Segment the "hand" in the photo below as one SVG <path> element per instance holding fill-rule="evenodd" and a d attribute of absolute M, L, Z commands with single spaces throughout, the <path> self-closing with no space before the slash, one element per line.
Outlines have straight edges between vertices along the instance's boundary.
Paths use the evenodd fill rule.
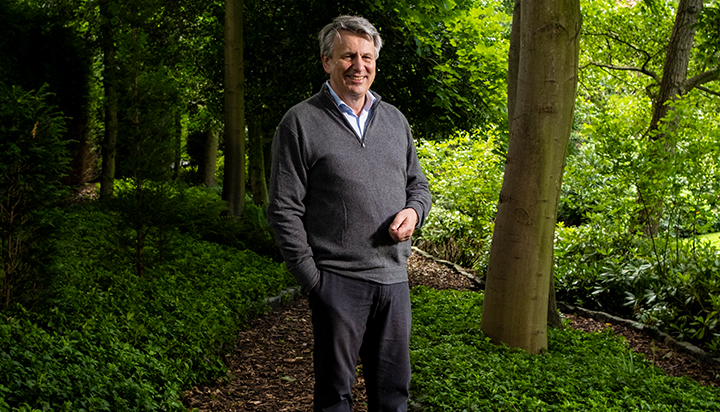
<path fill-rule="evenodd" d="M 417 212 L 412 208 L 406 208 L 399 212 L 395 217 L 389 228 L 389 233 L 393 240 L 398 243 L 409 240 L 413 233 L 418 220 Z"/>

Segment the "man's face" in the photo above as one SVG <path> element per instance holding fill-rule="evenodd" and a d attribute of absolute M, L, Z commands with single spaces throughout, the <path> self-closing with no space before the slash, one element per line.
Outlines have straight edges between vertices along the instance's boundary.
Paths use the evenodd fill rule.
<path fill-rule="evenodd" d="M 374 79 L 376 62 L 374 45 L 369 36 L 360 35 L 344 30 L 339 30 L 340 37 L 334 37 L 333 57 L 321 56 L 324 69 L 330 76 L 330 85 L 342 100 L 352 108 L 356 109 L 358 104 L 362 106 L 364 98 Z"/>

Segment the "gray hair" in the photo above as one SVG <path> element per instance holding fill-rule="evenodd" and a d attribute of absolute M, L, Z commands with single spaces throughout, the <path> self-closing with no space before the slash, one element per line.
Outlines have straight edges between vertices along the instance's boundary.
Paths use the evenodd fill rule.
<path fill-rule="evenodd" d="M 374 43 L 375 53 L 375 58 L 379 58 L 379 53 L 382 46 L 382 40 L 376 28 L 366 19 L 362 17 L 356 16 L 341 15 L 333 20 L 333 22 L 325 26 L 320 32 L 318 36 L 321 55 L 332 58 L 334 50 L 334 37 L 340 37 L 339 30 L 345 30 L 360 35 L 366 35 L 370 37 Z"/>

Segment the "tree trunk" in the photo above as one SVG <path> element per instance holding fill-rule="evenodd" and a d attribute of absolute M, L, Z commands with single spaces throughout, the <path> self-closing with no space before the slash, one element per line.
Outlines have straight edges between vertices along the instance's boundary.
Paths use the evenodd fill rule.
<path fill-rule="evenodd" d="M 265 176 L 265 168 L 263 144 L 263 132 L 259 121 L 254 119 L 249 122 L 248 131 L 249 155 L 248 154 L 250 184 L 254 205 L 268 205 L 269 199 L 267 183 Z"/>
<path fill-rule="evenodd" d="M 102 160 L 100 196 L 101 200 L 108 200 L 112 197 L 115 173 L 115 160 L 118 129 L 118 100 L 116 87 L 117 75 L 117 69 L 115 57 L 116 51 L 114 40 L 113 14 L 110 9 L 110 4 L 109 0 L 100 1 L 102 47 L 104 55 L 103 84 L 105 96 L 104 105 L 104 136 L 102 146 Z"/>
<path fill-rule="evenodd" d="M 667 117 L 673 109 L 668 103 L 679 98 L 689 90 L 682 90 L 687 80 L 687 73 L 692 51 L 698 16 L 702 10 L 703 4 L 702 0 L 680 0 L 677 10 L 674 25 L 668 44 L 659 92 L 653 102 L 653 112 L 649 128 L 649 135 L 652 140 L 661 140 L 663 149 L 654 155 L 659 161 L 675 151 L 674 131 L 676 122 L 672 120 L 667 124 Z M 641 206 L 639 217 L 639 222 L 644 235 L 651 236 L 658 234 L 659 223 L 663 213 L 662 191 L 658 191 L 654 185 L 652 176 L 646 176 L 638 183 L 639 202 Z"/>
<path fill-rule="evenodd" d="M 551 271 L 550 278 L 548 302 L 547 319 L 547 324 L 560 330 L 563 327 L 562 320 L 558 311 L 556 298 L 554 276 L 553 271 Z"/>
<path fill-rule="evenodd" d="M 182 167 L 182 115 L 180 111 L 175 114 L 175 129 L 174 140 L 175 144 L 174 151 L 174 161 L 173 180 L 176 181 L 178 180 L 180 175 L 180 171 Z"/>
<path fill-rule="evenodd" d="M 567 146 L 571 130 L 577 81 L 579 40 L 581 18 L 579 0 L 549 1 L 516 1 L 511 38 L 517 47 L 511 46 L 508 93 L 510 137 L 507 159 L 491 248 L 481 329 L 495 342 L 524 349 L 531 353 L 537 353 L 547 348 L 547 322 L 548 300 L 553 261 L 553 240 L 559 194 Z"/>
<path fill-rule="evenodd" d="M 202 164 L 199 170 L 201 183 L 208 187 L 215 187 L 215 180 L 217 156 L 219 141 L 219 131 L 211 128 L 206 131 L 205 136 Z"/>
<path fill-rule="evenodd" d="M 234 216 L 242 215 L 245 198 L 245 143 L 243 47 L 243 0 L 225 0 L 225 12 L 224 53 L 225 57 L 224 90 L 225 144 L 225 166 L 223 186 L 223 199 L 228 203 L 230 214 Z"/>
<path fill-rule="evenodd" d="M 669 40 L 663 71 L 663 75 L 658 95 L 654 102 L 650 130 L 654 131 L 660 128 L 662 121 L 671 110 L 667 103 L 683 95 L 682 87 L 687 78 L 687 72 L 691 56 L 698 17 L 703 7 L 703 0 L 680 0 L 671 36 Z"/>

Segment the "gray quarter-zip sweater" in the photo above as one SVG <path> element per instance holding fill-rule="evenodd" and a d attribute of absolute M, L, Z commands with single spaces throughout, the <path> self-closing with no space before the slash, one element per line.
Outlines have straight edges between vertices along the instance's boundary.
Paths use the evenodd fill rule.
<path fill-rule="evenodd" d="M 277 243 L 288 268 L 305 292 L 311 290 L 319 280 L 319 269 L 343 276 L 385 284 L 399 283 L 407 280 L 406 262 L 411 253 L 410 241 L 395 243 L 389 234 L 389 226 L 397 213 L 406 208 L 413 208 L 418 214 L 417 229 L 422 225 L 431 207 L 431 200 L 427 181 L 420 167 L 407 120 L 395 107 L 382 101 L 378 95 L 372 107 L 363 139 L 359 139 L 340 111 L 329 92 L 326 84 L 320 92 L 290 109 L 279 124 L 273 142 L 268 220 L 275 233 Z"/>

